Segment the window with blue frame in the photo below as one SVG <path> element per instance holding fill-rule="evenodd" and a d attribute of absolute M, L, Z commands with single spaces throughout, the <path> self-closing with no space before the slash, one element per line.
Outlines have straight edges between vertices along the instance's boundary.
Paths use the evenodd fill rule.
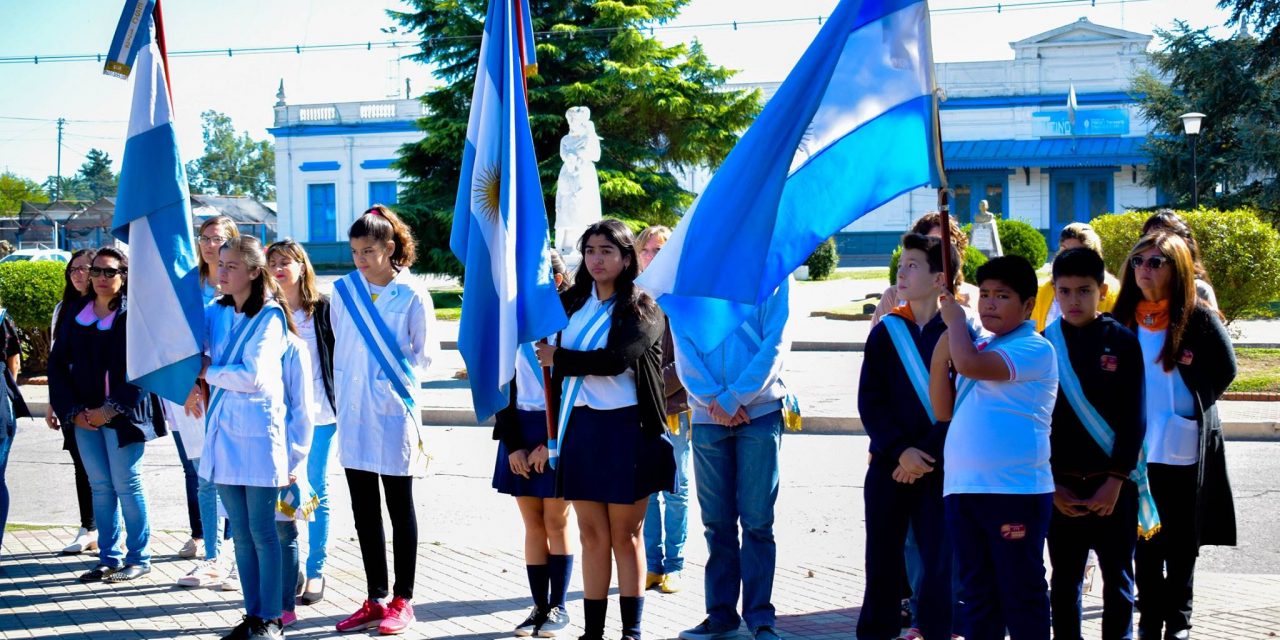
<path fill-rule="evenodd" d="M 308 200 L 309 242 L 333 242 L 336 238 L 336 193 L 335 184 L 331 183 L 308 184 Z"/>
<path fill-rule="evenodd" d="M 969 224 L 980 211 L 980 202 L 985 199 L 988 203 L 988 212 L 1005 218 L 1008 202 L 1008 184 L 1009 170 L 999 172 L 976 172 L 962 171 L 948 172 L 948 180 L 952 189 L 950 209 L 960 224 Z"/>
<path fill-rule="evenodd" d="M 398 202 L 398 183 L 395 181 L 370 181 L 368 185 L 370 207 L 375 204 L 394 205 Z"/>

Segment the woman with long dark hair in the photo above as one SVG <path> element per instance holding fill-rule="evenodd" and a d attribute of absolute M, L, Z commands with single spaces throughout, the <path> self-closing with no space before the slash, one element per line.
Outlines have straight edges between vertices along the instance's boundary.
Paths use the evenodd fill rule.
<path fill-rule="evenodd" d="M 1237 367 L 1230 338 L 1214 310 L 1197 294 L 1194 257 L 1187 243 L 1177 234 L 1160 232 L 1143 236 L 1130 253 L 1124 267 L 1121 290 L 1114 309 L 1114 316 L 1137 332 L 1145 363 L 1145 388 L 1146 432 L 1144 445 L 1151 491 L 1161 526 L 1152 538 L 1138 540 L 1135 558 L 1135 576 L 1139 595 L 1139 638 L 1181 640 L 1190 636 L 1194 569 L 1201 545 L 1236 545 L 1234 506 L 1228 478 L 1222 426 L 1215 403 L 1236 376 Z"/>
<path fill-rule="evenodd" d="M 602 639 L 613 559 L 617 562 L 623 639 L 640 640 L 645 569 L 642 527 L 650 495 L 658 491 L 675 491 L 676 479 L 673 447 L 667 435 L 661 345 L 666 318 L 652 299 L 633 285 L 640 268 L 634 238 L 628 227 L 616 220 L 603 220 L 587 228 L 578 244 L 583 258 L 572 287 L 561 298 L 570 320 L 554 344 L 537 344 L 538 363 L 553 367 L 553 388 L 559 392 L 558 450 L 551 451 L 553 465 L 557 463 L 562 496 L 574 505 L 581 536 L 584 585 L 584 640 Z"/>
<path fill-rule="evenodd" d="M 152 421 L 151 396 L 127 381 L 126 345 L 128 259 L 124 253 L 113 248 L 99 249 L 89 271 L 94 296 L 61 328 L 49 359 L 50 403 L 63 425 L 74 425 L 77 443 L 91 486 L 98 532 L 99 564 L 79 577 L 82 582 L 134 580 L 150 572 L 149 529 L 148 512 L 141 477 L 141 463 L 146 443 L 159 435 Z M 121 514 L 126 527 L 123 536 L 117 521 Z M 117 546 L 122 536 L 127 552 L 122 554 Z"/>
<path fill-rule="evenodd" d="M 94 519 L 92 494 L 88 478 L 77 444 L 74 427 L 61 424 L 50 405 L 46 412 L 45 420 L 48 427 L 53 430 L 61 430 L 63 438 L 63 449 L 69 452 L 73 462 L 76 491 L 80 520 L 80 527 L 75 539 L 61 551 L 67 556 L 97 549 L 96 524 Z M 83 305 L 77 304 L 90 293 L 90 279 L 88 273 L 97 252 L 93 249 L 81 249 L 73 253 L 64 272 L 64 291 L 52 314 L 51 343 L 56 342 L 60 327 L 66 328 Z"/>

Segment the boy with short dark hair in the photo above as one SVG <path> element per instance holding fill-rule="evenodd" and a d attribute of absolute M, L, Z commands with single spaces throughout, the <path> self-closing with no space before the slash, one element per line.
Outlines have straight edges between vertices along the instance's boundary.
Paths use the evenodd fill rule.
<path fill-rule="evenodd" d="M 1104 261 L 1094 250 L 1079 247 L 1060 254 L 1053 262 L 1053 290 L 1063 317 L 1046 327 L 1044 334 L 1056 349 L 1060 388 L 1053 415 L 1051 439 L 1051 467 L 1056 487 L 1048 540 L 1049 556 L 1054 569 L 1051 581 L 1051 597 L 1054 637 L 1081 638 L 1081 591 L 1089 549 L 1096 550 L 1103 580 L 1102 639 L 1107 640 L 1129 639 L 1133 619 L 1134 555 L 1139 530 L 1149 535 L 1159 525 L 1153 501 L 1139 518 L 1139 495 L 1151 501 L 1141 451 L 1146 430 L 1144 404 L 1144 362 L 1138 337 L 1121 323 L 1097 311 L 1107 289 Z"/>
<path fill-rule="evenodd" d="M 904 638 L 950 638 L 953 598 L 951 586 L 951 550 L 947 539 L 942 498 L 942 448 L 946 425 L 935 420 L 929 394 L 929 364 L 939 337 L 947 330 L 938 310 L 938 297 L 947 287 L 943 266 L 943 245 L 939 238 L 912 233 L 903 235 L 896 289 L 900 303 L 873 328 L 867 340 L 858 394 L 859 414 L 870 439 L 871 458 L 864 485 L 866 525 L 866 585 L 856 632 L 858 640 L 888 640 L 898 637 L 901 618 L 899 597 L 903 590 L 901 565 L 909 523 L 913 528 L 923 561 L 924 576 L 914 628 Z M 959 253 L 950 246 L 952 264 L 959 264 Z"/>
<path fill-rule="evenodd" d="M 1021 256 L 996 257 L 978 269 L 976 280 L 979 288 L 978 313 L 985 329 L 994 335 L 971 340 L 963 311 L 950 294 L 942 295 L 941 313 L 948 328 L 936 347 L 931 368 L 931 396 L 936 419 L 951 422 L 945 441 L 943 490 L 947 521 L 961 585 L 955 631 L 969 640 L 1004 640 L 1006 628 L 1012 640 L 1048 640 L 1050 624 L 1043 550 L 1053 504 L 1054 485 L 1049 462 L 1049 434 L 1058 381 L 1057 365 L 1053 348 L 1029 320 L 1038 286 L 1034 268 Z M 948 372 L 951 366 L 957 374 L 954 384 Z"/>

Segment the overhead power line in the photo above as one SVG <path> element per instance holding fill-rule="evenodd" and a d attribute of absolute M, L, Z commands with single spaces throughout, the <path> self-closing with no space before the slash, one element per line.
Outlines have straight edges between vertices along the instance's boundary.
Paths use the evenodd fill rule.
<path fill-rule="evenodd" d="M 435 43 L 480 39 L 480 35 L 435 37 L 424 41 L 420 39 L 337 43 L 215 48 L 169 51 L 168 57 L 234 57 L 238 55 L 300 54 L 307 52 L 416 48 L 424 44 L 430 46 Z M 612 34 L 632 30 L 646 31 L 650 33 L 698 30 L 738 30 L 747 28 L 774 27 L 801 24 L 823 24 L 827 16 L 814 16 L 740 21 L 735 20 L 683 25 L 654 25 L 637 29 L 630 27 L 614 27 L 534 32 L 537 39 L 569 39 Z M 935 15 L 987 13 L 1049 9 L 1078 6 L 1097 6 L 1146 2 L 1152 0 L 1028 0 L 1021 2 L 1002 2 L 944 7 L 929 10 Z M 39 54 L 0 56 L 0 64 L 42 64 L 62 62 L 102 62 L 107 58 L 105 53 L 81 54 Z"/>

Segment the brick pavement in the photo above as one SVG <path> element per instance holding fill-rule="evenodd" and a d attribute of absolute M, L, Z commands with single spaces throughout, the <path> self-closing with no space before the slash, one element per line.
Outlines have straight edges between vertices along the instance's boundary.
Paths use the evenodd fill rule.
<path fill-rule="evenodd" d="M 174 581 L 193 564 L 175 556 L 185 538 L 165 531 L 153 535 L 154 570 L 150 576 L 128 585 L 80 584 L 74 578 L 94 562 L 90 556 L 58 556 L 56 550 L 69 532 L 66 528 L 13 531 L 6 534 L 6 555 L 0 562 L 0 638 L 118 639 L 217 638 L 240 619 L 240 593 L 174 587 Z M 529 603 L 522 562 L 517 550 L 474 548 L 424 542 L 418 550 L 417 624 L 404 637 L 474 640 L 509 637 L 509 631 L 523 616 Z M 863 583 L 862 570 L 846 560 L 813 563 L 796 560 L 778 566 L 774 600 L 779 612 L 779 629 L 784 637 L 829 640 L 852 638 Z M 1275 638 L 1280 632 L 1280 576 L 1209 574 L 1197 575 L 1196 637 L 1228 639 Z M 327 599 L 313 607 L 299 606 L 300 622 L 286 634 L 292 638 L 325 638 L 337 636 L 332 624 L 359 604 L 364 592 L 357 544 L 347 537 L 332 542 Z M 701 564 L 687 565 L 685 591 L 672 595 L 649 594 L 646 601 L 645 633 L 648 638 L 670 638 L 702 618 Z M 1098 637 L 1102 602 L 1096 595 L 1086 596 L 1086 637 Z M 579 571 L 571 584 L 569 609 L 576 623 L 581 621 L 581 584 Z M 610 607 L 608 637 L 618 637 L 616 592 Z M 575 637 L 581 628 L 574 625 L 566 637 Z"/>

